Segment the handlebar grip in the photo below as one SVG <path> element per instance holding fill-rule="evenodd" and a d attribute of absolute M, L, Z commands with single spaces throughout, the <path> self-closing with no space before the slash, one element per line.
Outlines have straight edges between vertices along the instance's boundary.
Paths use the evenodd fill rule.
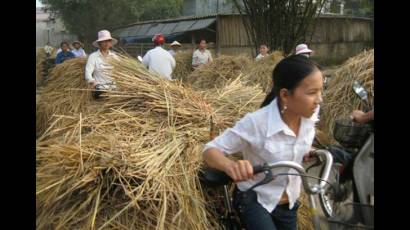
<path fill-rule="evenodd" d="M 253 166 L 253 173 L 256 174 L 260 173 L 264 171 L 265 171 L 265 169 L 264 165 L 255 165 L 257 166 Z"/>

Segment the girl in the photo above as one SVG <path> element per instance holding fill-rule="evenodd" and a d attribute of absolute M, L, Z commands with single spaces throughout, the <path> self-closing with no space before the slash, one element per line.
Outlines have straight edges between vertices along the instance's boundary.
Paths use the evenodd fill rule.
<path fill-rule="evenodd" d="M 323 76 L 317 64 L 303 56 L 297 54 L 284 59 L 278 63 L 273 72 L 273 79 L 275 83 L 269 95 L 265 99 L 260 109 L 246 115 L 232 128 L 225 130 L 223 134 L 205 145 L 203 156 L 206 163 L 211 167 L 223 171 L 236 182 L 236 189 L 234 195 L 234 205 L 243 225 L 248 229 L 263 230 L 273 229 L 286 230 L 295 230 L 297 225 L 297 210 L 299 206 L 298 198 L 300 194 L 301 180 L 299 176 L 279 176 L 269 183 L 247 191 L 251 187 L 262 179 L 263 175 L 254 175 L 252 165 L 288 160 L 301 164 L 305 154 L 309 152 L 315 135 L 315 123 L 318 119 L 319 105 L 322 101 Z M 224 155 L 242 151 L 244 160 L 232 161 Z M 290 172 L 297 173 L 293 169 L 273 169 L 273 174 Z"/>

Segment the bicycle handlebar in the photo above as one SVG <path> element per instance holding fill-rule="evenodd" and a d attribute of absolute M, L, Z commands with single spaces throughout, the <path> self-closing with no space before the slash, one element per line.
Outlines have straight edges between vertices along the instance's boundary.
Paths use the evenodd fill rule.
<path fill-rule="evenodd" d="M 307 174 L 304 168 L 299 164 L 292 161 L 281 161 L 269 164 L 260 165 L 254 166 L 254 174 L 256 174 L 264 171 L 269 170 L 276 168 L 281 168 L 285 167 L 287 168 L 291 168 L 297 171 L 302 177 L 302 183 L 305 190 L 308 194 L 315 194 L 321 191 L 325 186 L 329 176 L 332 164 L 333 164 L 333 159 L 331 153 L 326 150 L 321 149 L 313 151 L 312 156 L 323 156 L 325 163 L 325 168 L 322 175 L 320 175 L 321 179 L 320 183 L 312 186 L 309 184 L 306 178 Z"/>
<path fill-rule="evenodd" d="M 300 176 L 301 174 L 302 181 L 305 191 L 309 194 L 315 194 L 321 192 L 327 182 L 333 162 L 333 158 L 330 152 L 326 150 L 322 149 L 318 149 L 311 153 L 312 156 L 319 156 L 317 157 L 323 156 L 325 164 L 325 168 L 323 171 L 322 175 L 320 175 L 321 179 L 319 184 L 315 184 L 312 186 L 308 183 L 307 178 L 307 174 L 304 168 L 299 164 L 292 161 L 281 161 L 269 164 L 267 163 L 260 165 L 253 166 L 253 170 L 254 174 L 256 174 L 268 171 L 272 169 L 279 168 L 291 168 L 297 171 Z M 212 172 L 213 176 L 217 177 L 219 182 L 217 184 L 221 185 L 229 183 L 232 179 L 225 173 L 221 171 L 209 168 L 207 172 Z"/>

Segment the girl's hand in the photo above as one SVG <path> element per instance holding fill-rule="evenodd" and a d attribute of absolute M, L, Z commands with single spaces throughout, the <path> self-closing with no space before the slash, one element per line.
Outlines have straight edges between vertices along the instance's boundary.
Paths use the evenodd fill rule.
<path fill-rule="evenodd" d="M 312 147 L 310 151 L 309 153 L 308 151 L 308 153 L 304 155 L 303 160 L 304 163 L 307 163 L 312 161 L 316 158 L 314 157 L 313 157 L 311 153 L 315 151 L 316 149 Z"/>
<path fill-rule="evenodd" d="M 225 166 L 225 173 L 232 178 L 234 182 L 246 181 L 247 180 L 251 179 L 253 176 L 253 167 L 249 161 L 247 160 L 239 160 L 237 161 L 232 161 Z"/>

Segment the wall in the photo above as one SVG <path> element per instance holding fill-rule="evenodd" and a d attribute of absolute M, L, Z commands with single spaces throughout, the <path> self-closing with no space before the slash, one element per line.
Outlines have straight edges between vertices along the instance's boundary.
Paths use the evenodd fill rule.
<path fill-rule="evenodd" d="M 319 62 L 325 65 L 330 64 L 339 64 L 348 58 L 358 53 L 364 49 L 373 47 L 373 20 L 364 18 L 358 18 L 342 16 L 321 16 L 318 20 L 312 39 L 312 42 L 308 45 L 315 51 L 314 58 Z M 230 54 L 235 55 L 240 53 L 244 53 L 255 56 L 254 50 L 246 34 L 245 28 L 242 23 L 242 19 L 240 15 L 220 15 L 217 26 L 218 28 L 218 39 L 221 54 Z"/>
<path fill-rule="evenodd" d="M 373 40 L 374 36 L 373 29 L 373 20 L 361 18 L 335 16 L 333 17 L 323 17 L 318 21 L 315 32 L 310 45 L 312 49 L 316 51 L 314 58 L 319 62 L 325 64 L 330 64 L 334 63 L 338 64 L 344 61 L 349 57 L 353 56 L 365 49 L 373 48 Z"/>
<path fill-rule="evenodd" d="M 60 43 L 63 41 L 73 42 L 71 41 L 77 40 L 77 36 L 69 33 L 65 30 L 64 24 L 60 18 L 56 18 L 55 20 L 49 20 L 49 14 L 43 12 L 42 8 L 37 8 L 36 15 L 36 47 L 41 47 L 45 46 L 48 41 L 55 47 L 59 47 Z"/>
<path fill-rule="evenodd" d="M 362 18 L 356 18 L 340 16 L 321 16 L 318 20 L 312 40 L 309 45 L 315 52 L 312 58 L 316 60 L 323 65 L 327 65 L 340 64 L 348 58 L 355 55 L 364 49 L 373 47 L 373 20 Z M 244 54 L 250 56 L 256 56 L 255 51 L 247 36 L 246 31 L 242 23 L 242 19 L 240 15 L 218 15 L 217 26 L 216 45 L 209 43 L 209 48 L 219 54 L 232 55 Z M 133 56 L 144 54 L 147 50 L 152 48 L 152 44 L 132 44 L 121 47 Z M 183 44 L 183 49 L 193 49 L 192 44 Z"/>

